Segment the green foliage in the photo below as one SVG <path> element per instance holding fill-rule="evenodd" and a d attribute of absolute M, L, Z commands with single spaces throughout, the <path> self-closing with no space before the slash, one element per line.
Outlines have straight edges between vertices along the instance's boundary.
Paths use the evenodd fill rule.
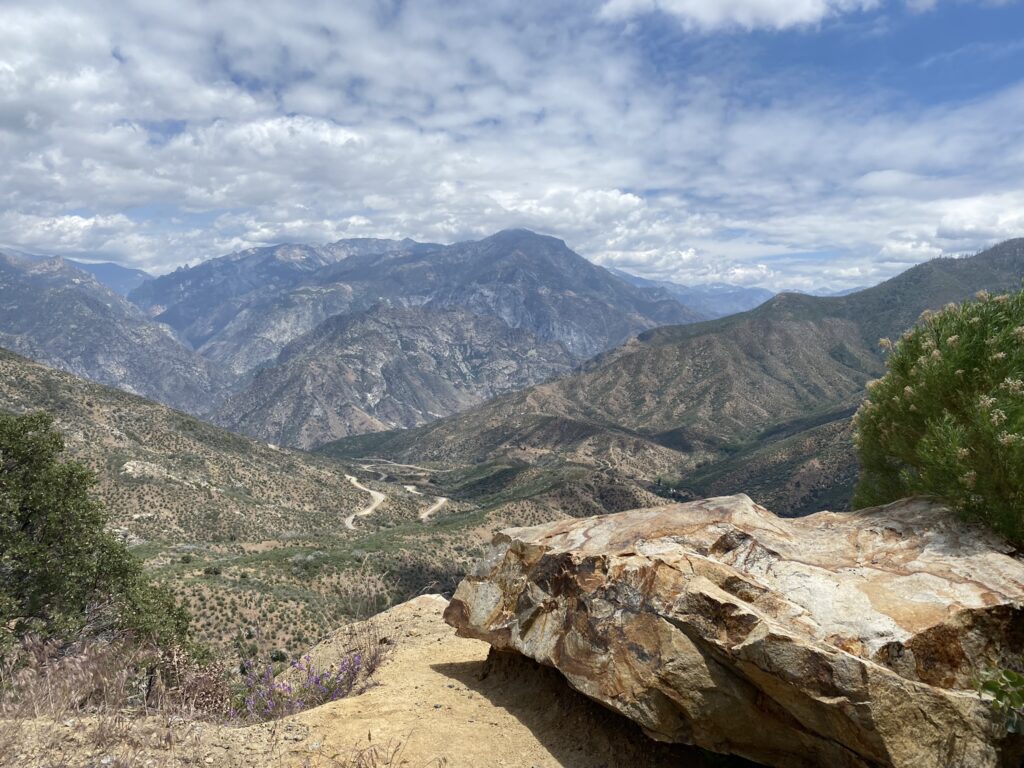
<path fill-rule="evenodd" d="M 78 462 L 60 460 L 65 444 L 46 413 L 16 416 L 0 413 L 0 648 L 29 634 L 56 639 L 68 638 L 89 626 L 94 630 L 118 629 L 161 644 L 184 640 L 189 620 L 166 591 L 150 583 L 143 573 L 140 564 L 120 541 L 105 530 L 106 515 L 89 494 L 95 480 L 89 470 Z"/>
<path fill-rule="evenodd" d="M 1008 669 L 999 669 L 991 672 L 979 682 L 979 690 L 981 694 L 990 696 L 992 709 L 1003 718 L 1007 730 L 1014 733 L 1021 733 L 1024 729 L 1024 680 L 1024 675 Z"/>
<path fill-rule="evenodd" d="M 1024 543 L 1024 293 L 992 297 L 981 291 L 976 302 L 948 306 L 940 313 L 925 313 L 915 328 L 905 334 L 889 355 L 887 376 L 869 385 L 869 396 L 856 415 L 857 443 L 863 471 L 853 500 L 857 508 L 880 504 L 911 495 L 923 494 L 939 497 L 969 519 L 982 522 L 1017 543 Z"/>

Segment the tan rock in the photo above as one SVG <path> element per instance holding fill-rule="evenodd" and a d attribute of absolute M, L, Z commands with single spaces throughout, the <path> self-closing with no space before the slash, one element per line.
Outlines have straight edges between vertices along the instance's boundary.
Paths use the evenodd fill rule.
<path fill-rule="evenodd" d="M 909 500 L 852 514 L 820 513 L 800 519 L 781 519 L 742 495 L 503 531 L 477 573 L 462 582 L 444 615 L 461 636 L 482 639 L 502 650 L 513 650 L 557 669 L 580 691 L 637 722 L 655 739 L 692 744 L 776 766 L 963 768 L 1020 765 L 1020 737 L 1007 737 L 973 687 L 973 677 L 987 665 L 1019 661 L 1024 650 L 1024 566 L 998 538 L 960 523 L 945 508 L 924 500 Z"/>

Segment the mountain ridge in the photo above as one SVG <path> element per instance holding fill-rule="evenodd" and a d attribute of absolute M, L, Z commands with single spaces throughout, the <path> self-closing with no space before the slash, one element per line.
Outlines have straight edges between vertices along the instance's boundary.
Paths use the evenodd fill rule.
<path fill-rule="evenodd" d="M 968 258 L 932 260 L 871 288 L 842 297 L 817 297 L 792 293 L 780 294 L 755 309 L 725 318 L 649 330 L 585 363 L 577 372 L 559 380 L 522 390 L 417 429 L 325 445 L 322 451 L 343 457 L 370 448 L 378 455 L 400 460 L 413 455 L 459 465 L 507 456 L 535 463 L 564 461 L 623 468 L 634 477 L 651 482 L 664 477 L 685 490 L 687 476 L 758 440 L 781 423 L 828 413 L 861 400 L 866 382 L 885 372 L 878 338 L 898 335 L 915 323 L 922 311 L 969 298 L 979 289 L 999 292 L 1019 288 L 1024 277 L 1024 239 L 1011 240 Z M 605 443 L 601 450 L 588 454 L 571 435 L 585 433 L 590 444 Z M 529 440 L 541 424 L 563 424 L 543 440 Z M 674 453 L 675 472 L 670 474 L 664 450 Z M 629 449 L 612 435 L 631 435 Z M 846 436 L 843 449 L 852 462 L 852 447 Z"/>
<path fill-rule="evenodd" d="M 383 303 L 363 312 L 334 316 L 284 347 L 275 362 L 258 370 L 241 390 L 231 395 L 216 412 L 216 420 L 224 426 L 280 444 L 308 448 L 349 434 L 422 424 L 434 418 L 456 412 L 498 394 L 569 372 L 568 355 L 560 344 L 539 342 L 529 331 L 513 329 L 494 316 L 476 315 L 458 307 L 404 307 Z"/>
<path fill-rule="evenodd" d="M 0 253 L 0 343 L 9 349 L 84 377 L 183 408 L 211 400 L 224 382 L 217 367 L 180 343 L 169 328 L 149 320 L 140 310 L 87 272 L 59 257 L 31 260 Z"/>
<path fill-rule="evenodd" d="M 562 241 L 523 230 L 506 230 L 481 240 L 442 245 L 410 241 L 344 240 L 323 247 L 280 245 L 221 257 L 153 279 L 132 293 L 130 298 L 162 322 L 166 322 L 202 353 L 242 374 L 275 357 L 285 345 L 332 315 L 367 309 L 380 301 L 464 307 L 475 313 L 500 316 L 511 328 L 525 328 L 543 341 L 561 342 L 578 362 L 629 337 L 633 333 L 662 323 L 697 320 L 699 316 L 666 295 L 653 295 L 629 285 L 571 251 Z M 265 342 L 256 353 L 246 354 L 241 348 L 253 338 Z M 239 264 L 254 264 L 252 274 L 239 274 Z"/>
<path fill-rule="evenodd" d="M 412 334 L 405 342 L 422 349 L 428 316 L 441 323 L 433 330 L 439 338 L 453 338 L 453 326 L 443 320 L 448 310 L 458 310 L 481 338 L 489 333 L 490 349 L 478 344 L 474 354 L 488 355 L 488 364 L 440 365 L 419 378 L 423 398 L 410 383 L 411 368 L 405 366 L 406 404 L 391 402 L 383 419 L 361 393 L 348 386 L 348 401 L 338 401 L 346 377 L 366 383 L 381 374 L 370 340 L 347 336 L 347 347 L 364 351 L 362 357 L 347 355 L 351 371 L 335 371 L 335 381 L 326 383 L 334 394 L 319 401 L 320 416 L 308 412 L 302 419 L 322 424 L 306 434 L 301 426 L 290 432 L 304 446 L 351 433 L 421 423 L 419 414 L 440 417 L 509 389 L 543 381 L 645 329 L 669 322 L 695 321 L 699 316 L 660 290 L 645 290 L 632 286 L 573 252 L 562 240 L 519 229 L 450 245 L 358 237 L 318 246 L 288 243 L 235 252 L 141 282 L 126 299 L 98 281 L 141 280 L 145 274 L 105 264 L 81 266 L 37 256 L 9 256 L 6 295 L 13 314 L 0 320 L 0 341 L 20 352 L 100 382 L 125 388 L 199 415 L 244 428 L 254 434 L 283 436 L 265 425 L 280 419 L 281 408 L 296 415 L 308 390 L 301 376 L 282 377 L 277 388 L 293 382 L 297 388 L 271 398 L 252 389 L 272 378 L 264 369 L 295 363 L 296 345 L 323 339 L 316 328 L 338 316 L 357 316 L 382 303 L 425 313 L 412 325 L 393 324 L 394 335 Z M 252 413 L 256 402 L 275 402 L 264 415 Z M 247 398 L 251 417 L 240 418 L 237 405 Z M 531 338 L 536 360 L 524 353 Z M 441 363 L 437 354 L 422 359 Z M 323 356 L 335 353 L 321 346 Z"/>
<path fill-rule="evenodd" d="M 656 290 L 664 290 L 685 305 L 690 307 L 710 319 L 746 311 L 755 307 L 774 296 L 776 292 L 757 286 L 750 287 L 724 283 L 711 283 L 688 285 L 662 280 L 655 280 L 638 276 L 618 268 L 610 268 L 609 271 L 636 286 Z"/>

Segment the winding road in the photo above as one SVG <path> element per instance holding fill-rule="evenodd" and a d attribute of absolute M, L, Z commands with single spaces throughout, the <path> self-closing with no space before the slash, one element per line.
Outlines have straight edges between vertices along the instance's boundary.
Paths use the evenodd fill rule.
<path fill-rule="evenodd" d="M 353 486 L 360 490 L 370 494 L 372 499 L 372 503 L 359 511 L 351 514 L 344 519 L 344 525 L 351 530 L 357 530 L 354 523 L 355 518 L 369 515 L 373 513 L 387 498 L 384 493 L 368 488 L 361 484 L 355 476 L 349 475 L 345 476 Z"/>
<path fill-rule="evenodd" d="M 357 530 L 355 523 L 356 518 L 373 514 L 377 509 L 388 497 L 382 492 L 366 487 L 354 475 L 346 475 L 347 480 L 357 489 L 370 494 L 372 500 L 370 504 L 362 509 L 347 516 L 344 520 L 344 526 L 350 530 Z M 446 497 L 435 497 L 435 502 L 418 513 L 419 520 L 425 522 L 429 520 L 431 516 L 443 507 L 450 500 Z M 404 489 L 413 495 L 426 496 L 413 485 L 403 485 Z"/>
<path fill-rule="evenodd" d="M 419 518 L 422 522 L 426 522 L 430 517 L 433 514 L 442 508 L 449 500 L 447 497 L 437 497 L 436 502 L 428 508 L 427 508 L 419 512 Z"/>
<path fill-rule="evenodd" d="M 419 512 L 418 516 L 421 521 L 426 522 L 430 516 L 442 508 L 449 500 L 447 497 L 436 497 L 435 503 L 429 507 L 424 509 Z M 414 495 L 425 496 L 413 485 L 404 485 L 405 490 Z"/>
<path fill-rule="evenodd" d="M 440 469 L 434 468 L 424 467 L 416 465 L 399 463 L 388 459 L 376 457 L 364 457 L 351 460 L 354 462 L 361 462 L 364 468 L 371 467 L 375 464 L 383 464 L 395 467 L 407 468 L 432 473 L 437 473 L 452 472 L 457 470 L 457 468 Z"/>

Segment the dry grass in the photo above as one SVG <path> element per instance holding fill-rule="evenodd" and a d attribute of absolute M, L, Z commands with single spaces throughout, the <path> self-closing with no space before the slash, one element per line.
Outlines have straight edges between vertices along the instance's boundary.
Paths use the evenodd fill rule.
<path fill-rule="evenodd" d="M 334 550 L 317 550 L 311 547 L 306 555 L 285 555 L 273 560 L 263 553 L 260 560 L 243 555 L 233 560 L 222 559 L 216 576 L 204 575 L 202 561 L 186 571 L 160 573 L 192 615 L 194 632 L 201 641 L 225 654 L 232 654 L 239 659 L 279 652 L 295 657 L 335 628 L 352 620 L 376 614 L 392 604 L 398 591 L 391 577 L 368 566 L 343 567 L 328 561 L 337 554 Z M 308 572 L 305 567 L 307 557 L 316 562 Z"/>
<path fill-rule="evenodd" d="M 397 768 L 401 766 L 411 766 L 404 756 L 404 743 L 391 741 L 383 745 L 377 745 L 354 751 L 346 755 L 318 755 L 314 758 L 310 758 L 303 763 L 303 768 Z M 418 768 L 443 768 L 449 764 L 445 757 L 438 757 Z"/>
<path fill-rule="evenodd" d="M 352 768 L 373 768 L 402 765 L 400 744 L 379 745 L 345 754 L 326 755 L 298 743 L 290 720 L 256 725 L 232 712 L 233 688 L 222 664 L 199 664 L 184 651 L 159 652 L 122 639 L 88 640 L 66 647 L 29 641 L 0 661 L 0 766 L 55 768 L 82 766 L 147 767 L 213 765 L 301 765 Z M 362 667 L 358 690 L 365 690 L 391 646 L 374 621 L 346 628 L 351 652 L 360 654 Z"/>
<path fill-rule="evenodd" d="M 50 644 L 28 641 L 13 653 L 6 654 L 0 664 L 0 755 L 23 756 L 17 763 L 44 766 L 79 765 L 94 758 L 105 765 L 136 765 L 136 756 L 155 749 L 174 755 L 187 753 L 199 707 L 208 705 L 211 700 L 207 688 L 214 690 L 220 682 L 199 676 L 185 678 L 197 666 L 179 653 L 170 657 L 122 639 L 85 641 L 65 648 Z M 153 684 L 157 679 L 178 677 L 174 689 Z"/>

